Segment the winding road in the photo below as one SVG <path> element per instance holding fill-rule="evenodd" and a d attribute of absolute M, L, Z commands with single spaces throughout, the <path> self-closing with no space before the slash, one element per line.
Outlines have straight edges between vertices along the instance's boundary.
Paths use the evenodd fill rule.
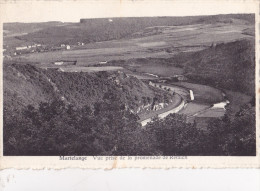
<path fill-rule="evenodd" d="M 194 93 L 192 91 L 187 88 L 182 87 L 169 84 L 161 83 L 154 83 L 150 82 L 149 85 L 158 88 L 167 92 L 171 94 L 174 94 L 174 102 L 170 104 L 166 107 L 157 111 L 152 112 L 147 115 L 141 116 L 140 115 L 140 119 L 138 122 L 143 126 L 152 121 L 153 118 L 157 116 L 161 119 L 166 117 L 167 116 L 172 113 L 178 113 L 187 115 L 187 118 L 193 119 L 195 116 L 198 117 L 220 117 L 224 115 L 225 111 L 225 106 L 230 102 L 227 100 L 225 100 L 219 103 L 215 103 L 213 106 L 208 104 L 189 102 L 188 103 L 188 99 L 190 102 L 190 93 Z"/>

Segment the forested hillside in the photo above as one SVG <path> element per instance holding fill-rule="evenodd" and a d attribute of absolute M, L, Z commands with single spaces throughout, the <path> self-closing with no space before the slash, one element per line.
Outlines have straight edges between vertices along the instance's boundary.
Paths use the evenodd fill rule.
<path fill-rule="evenodd" d="M 95 103 L 105 99 L 110 100 L 118 99 L 124 103 L 125 103 L 128 108 L 134 111 L 143 104 L 147 104 L 147 99 L 151 102 L 155 99 L 161 101 L 170 96 L 166 93 L 152 90 L 145 84 L 136 78 L 127 75 L 121 72 L 77 73 L 66 73 L 51 69 L 45 70 L 35 67 L 29 64 L 24 63 L 11 64 L 13 63 L 4 63 L 4 110 L 13 112 L 25 107 L 29 104 L 38 108 L 39 102 L 51 102 L 54 100 L 61 100 L 78 108 L 87 105 L 91 106 Z"/>
<path fill-rule="evenodd" d="M 229 43 L 225 43 L 217 45 L 199 52 L 192 54 L 189 61 L 185 63 L 185 69 L 187 74 L 190 79 L 198 82 L 199 83 L 206 83 L 211 84 L 218 87 L 228 89 L 245 93 L 253 96 L 255 93 L 255 75 L 255 54 L 254 41 L 244 40 Z"/>
<path fill-rule="evenodd" d="M 128 133 L 133 133 L 137 128 L 140 129 L 140 124 L 137 123 L 138 117 L 135 113 L 137 108 L 145 104 L 149 99 L 151 103 L 156 100 L 162 102 L 170 95 L 164 92 L 152 90 L 146 85 L 137 79 L 120 72 L 74 73 L 66 73 L 53 70 L 43 70 L 26 63 L 4 63 L 4 135 L 5 155 L 43 155 L 72 154 L 83 155 L 83 154 L 110 155 L 119 152 L 117 144 L 125 139 Z"/>

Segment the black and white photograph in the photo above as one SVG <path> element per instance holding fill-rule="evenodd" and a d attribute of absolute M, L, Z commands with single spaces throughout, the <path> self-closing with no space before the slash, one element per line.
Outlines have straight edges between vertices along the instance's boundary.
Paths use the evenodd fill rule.
<path fill-rule="evenodd" d="M 171 16 L 115 17 L 80 18 L 76 21 L 61 21 L 57 18 L 43 22 L 3 22 L 3 61 L 2 65 L 3 87 L 3 156 L 10 156 L 256 156 L 256 96 L 255 77 L 256 70 L 255 37 L 256 13 L 232 13 L 226 14 Z"/>

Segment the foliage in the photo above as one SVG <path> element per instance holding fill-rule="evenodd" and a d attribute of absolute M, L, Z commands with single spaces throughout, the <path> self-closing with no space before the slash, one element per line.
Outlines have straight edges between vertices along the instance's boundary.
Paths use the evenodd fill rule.
<path fill-rule="evenodd" d="M 38 109 L 30 105 L 21 113 L 13 118 L 7 117 L 4 113 L 4 155 L 42 155 L 46 156 L 51 155 L 165 155 L 214 156 L 233 155 L 242 156 L 255 155 L 255 124 L 253 108 L 247 105 L 242 108 L 233 118 L 226 116 L 222 119 L 216 119 L 210 122 L 207 131 L 203 131 L 196 128 L 196 124 L 187 123 L 185 115 L 172 114 L 168 116 L 163 120 L 157 119 L 147 125 L 144 130 L 137 122 L 138 117 L 127 109 L 124 104 L 116 99 L 104 99 L 104 101 L 94 103 L 93 109 L 87 106 L 80 109 L 76 108 L 61 101 L 55 101 L 51 103 L 41 103 Z"/>
<path fill-rule="evenodd" d="M 7 155 L 86 155 L 113 155 L 117 146 L 120 141 L 124 140 L 124 138 L 120 137 L 130 131 L 134 131 L 137 126 L 137 116 L 136 116 L 125 109 L 124 104 L 115 101 L 111 102 L 109 101 L 99 102 L 95 104 L 94 110 L 87 106 L 86 106 L 81 109 L 77 109 L 71 106 L 67 106 L 61 101 L 55 101 L 49 104 L 47 103 L 41 103 L 38 109 L 37 109 L 30 105 L 24 110 L 22 114 L 13 119 L 7 118 L 4 115 L 4 154 Z"/>
<path fill-rule="evenodd" d="M 247 94 L 253 96 L 255 93 L 255 49 L 253 40 L 241 40 L 237 41 L 224 44 L 219 44 L 215 47 L 196 52 L 191 55 L 189 61 L 185 63 L 185 70 L 188 77 L 192 82 L 196 82 L 202 84 L 212 85 L 216 87 L 223 88 Z"/>
<path fill-rule="evenodd" d="M 234 116 L 230 115 L 226 115 L 223 119 L 218 119 L 212 120 L 208 126 L 209 132 L 207 139 L 208 152 L 212 155 L 217 155 L 246 156 L 250 155 L 254 156 L 256 153 L 256 132 L 255 111 L 255 107 L 253 107 L 248 104 L 241 107 L 240 111 Z"/>

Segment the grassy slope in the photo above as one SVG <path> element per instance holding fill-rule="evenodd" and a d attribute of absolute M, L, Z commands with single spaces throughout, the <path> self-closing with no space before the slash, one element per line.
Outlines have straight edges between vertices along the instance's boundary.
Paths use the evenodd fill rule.
<path fill-rule="evenodd" d="M 66 26 L 54 26 L 37 31 L 31 33 L 27 35 L 16 37 L 23 40 L 36 42 L 46 44 L 56 44 L 67 43 L 76 44 L 78 41 L 87 43 L 92 42 L 105 41 L 115 39 L 119 39 L 129 37 L 135 33 L 141 31 L 147 27 L 160 26 L 176 26 L 181 25 L 200 24 L 204 23 L 209 24 L 221 22 L 222 23 L 234 23 L 234 22 L 243 24 L 248 23 L 254 23 L 254 17 L 252 14 L 246 15 L 222 15 L 208 16 L 186 17 L 157 17 L 135 18 L 112 18 L 113 22 L 109 22 L 109 20 L 104 18 L 96 19 L 84 19 L 79 23 L 70 24 Z M 4 25 L 4 29 L 6 28 Z"/>
<path fill-rule="evenodd" d="M 3 84 L 4 106 L 5 110 L 12 111 L 18 110 L 30 104 L 35 105 L 36 107 L 37 103 L 44 102 L 52 100 L 56 96 L 51 85 L 48 83 L 43 74 L 30 65 L 25 65 L 21 66 L 17 65 L 16 66 L 9 64 L 4 63 L 3 68 Z"/>
<path fill-rule="evenodd" d="M 3 26 L 4 31 L 3 34 L 5 40 L 4 41 L 4 45 L 8 45 L 9 47 L 13 47 L 30 44 L 27 39 L 25 39 L 23 40 L 18 37 L 27 33 L 31 33 L 35 32 L 48 28 L 65 25 L 69 25 L 69 23 L 63 24 L 65 23 L 59 22 L 45 22 L 41 23 L 4 23 Z"/>

